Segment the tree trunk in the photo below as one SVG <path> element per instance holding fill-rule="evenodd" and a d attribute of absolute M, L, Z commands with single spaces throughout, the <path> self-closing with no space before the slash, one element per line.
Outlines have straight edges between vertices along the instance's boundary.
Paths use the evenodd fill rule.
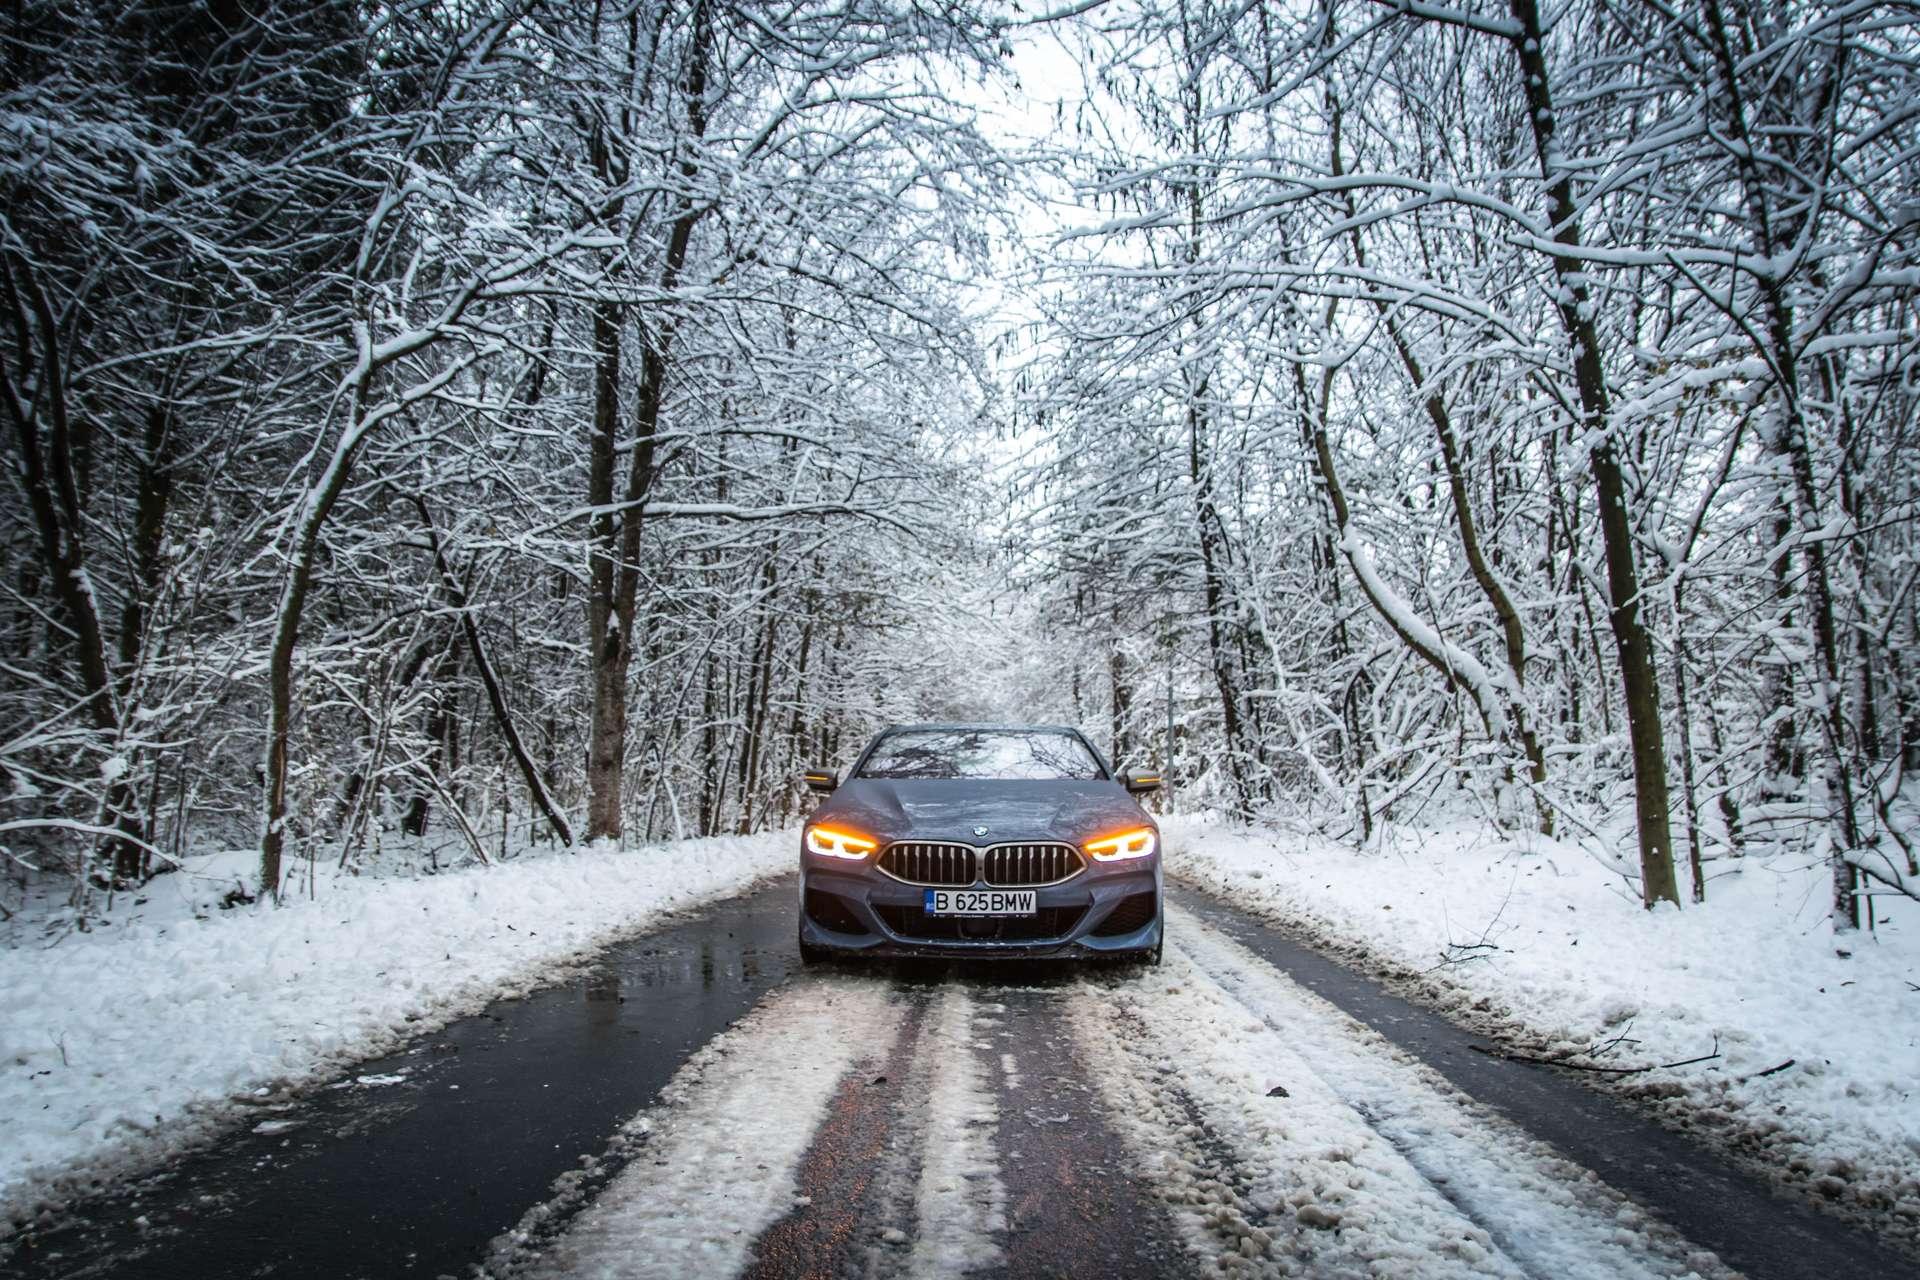
<path fill-rule="evenodd" d="M 589 502 L 599 511 L 590 527 L 591 554 L 588 636 L 592 689 L 588 768 L 588 839 L 618 839 L 622 831 L 621 772 L 626 742 L 629 667 L 639 581 L 639 560 L 645 516 L 642 505 L 655 477 L 657 437 L 674 335 L 672 321 L 640 330 L 641 372 L 637 393 L 634 448 L 618 518 L 613 512 L 619 360 L 619 312 L 614 303 L 602 301 L 594 305 L 595 395 Z M 690 187 L 699 170 L 690 145 L 683 147 L 678 169 L 690 189 L 679 198 L 657 281 L 658 294 L 669 297 L 679 285 L 693 231 L 707 209 L 696 205 Z M 690 144 L 697 144 L 706 131 L 708 65 L 714 37 L 707 0 L 696 0 L 688 68 L 683 90 Z"/>
<path fill-rule="evenodd" d="M 1845 682 L 1821 503 L 1811 455 L 1793 307 L 1784 278 L 1770 265 L 1777 246 L 1793 242 L 1797 229 L 1776 223 L 1756 152 L 1759 145 L 1750 132 L 1738 64 L 1717 0 L 1704 0 L 1707 29 L 1721 79 L 1719 99 L 1726 111 L 1752 231 L 1763 258 L 1761 265 L 1747 266 L 1757 283 L 1765 318 L 1763 351 L 1774 378 L 1779 411 L 1768 443 L 1787 464 L 1800 553 L 1806 566 L 1803 581 L 1820 666 L 1810 684 L 1813 711 L 1822 730 L 1829 816 L 1833 829 L 1831 917 L 1837 932 L 1859 927 L 1858 874 L 1850 859 L 1862 844 L 1849 758 Z M 1812 81 L 1799 92 L 1810 105 L 1825 102 L 1839 75 L 1836 67 L 1822 81 Z M 1815 125 L 1825 113 L 1823 106 L 1811 105 L 1802 124 Z M 1817 173 L 1801 172 L 1795 178 L 1817 184 Z M 1799 193 L 1809 205 L 1818 198 L 1812 189 Z M 1788 220 L 1808 216 L 1796 211 Z"/>
<path fill-rule="evenodd" d="M 1335 371 L 1331 367 L 1322 370 L 1317 394 L 1310 392 L 1303 366 L 1296 362 L 1293 369 L 1303 437 L 1329 500 L 1328 507 L 1315 509 L 1322 531 L 1313 542 L 1316 571 L 1324 569 L 1335 619 L 1333 635 L 1335 653 L 1344 665 L 1352 660 L 1356 651 L 1349 632 L 1341 586 L 1335 542 L 1339 530 L 1331 513 L 1331 493 L 1338 483 L 1327 485 L 1331 455 L 1322 460 L 1320 453 Z M 1363 842 L 1372 839 L 1373 816 L 1366 778 L 1367 761 L 1360 708 L 1361 699 L 1370 696 L 1372 680 L 1363 662 L 1348 681 L 1340 699 L 1340 711 L 1347 741 L 1345 748 L 1354 770 L 1357 809 Z M 1331 303 L 1325 317 L 1330 326 L 1335 314 Z"/>
<path fill-rule="evenodd" d="M 1661 900 L 1679 903 L 1670 828 L 1669 797 L 1658 685 L 1649 636 L 1640 615 L 1641 601 L 1624 478 L 1610 431 L 1610 404 L 1591 295 L 1582 261 L 1569 253 L 1552 255 L 1557 287 L 1557 306 L 1571 343 L 1585 435 L 1594 442 L 1588 457 L 1597 497 L 1610 594 L 1609 616 L 1620 668 L 1633 757 L 1643 901 L 1649 907 Z M 1555 134 L 1557 125 L 1544 49 L 1545 43 L 1536 0 L 1512 0 L 1512 11 L 1522 29 L 1512 42 L 1517 56 L 1556 241 L 1571 250 L 1580 247 L 1580 227 L 1570 174 L 1561 165 Z"/>
<path fill-rule="evenodd" d="M 621 833 L 621 769 L 625 749 L 628 637 L 618 624 L 615 611 L 616 523 L 613 507 L 620 364 L 620 337 L 615 304 L 601 302 L 594 304 L 592 322 L 595 358 L 594 413 L 589 452 L 589 504 L 596 510 L 589 527 L 590 549 L 587 600 L 587 624 L 591 693 L 587 772 L 587 840 L 618 839 Z"/>
<path fill-rule="evenodd" d="M 157 404 L 148 409 L 139 472 L 133 538 L 135 581 L 130 585 L 122 611 L 119 640 L 120 690 L 125 697 L 146 636 L 148 602 L 159 593 L 163 536 L 173 485 L 172 459 L 174 440 L 169 411 Z"/>
<path fill-rule="evenodd" d="M 565 846 L 572 847 L 574 840 L 571 827 L 548 793 L 534 761 L 524 745 L 505 702 L 505 698 L 472 611 L 466 589 L 446 559 L 441 542 L 423 496 L 415 495 L 414 504 L 426 529 L 435 565 L 459 615 L 468 647 L 482 681 L 498 729 L 521 775 L 531 797 Z"/>
<path fill-rule="evenodd" d="M 277 610 L 268 671 L 269 707 L 266 762 L 264 818 L 261 846 L 260 893 L 278 902 L 281 896 L 282 862 L 286 846 L 287 788 L 292 714 L 293 663 L 301 619 L 309 593 L 321 532 L 335 502 L 346 485 L 352 462 L 368 428 L 357 411 L 321 480 L 310 490 L 297 531 L 289 572 Z"/>
<path fill-rule="evenodd" d="M 812 642 L 816 624 L 815 592 L 809 586 L 803 597 L 802 616 L 805 620 L 801 629 L 798 653 L 794 673 L 794 694 L 788 734 L 787 765 L 789 771 L 813 766 L 812 762 L 800 759 L 806 753 L 806 709 L 809 705 L 810 665 Z M 787 821 L 798 798 L 793 780 L 789 777 L 782 782 L 779 814 L 782 825 Z"/>
<path fill-rule="evenodd" d="M 45 578 L 73 630 L 75 654 L 85 713 L 99 735 L 103 751 L 117 750 L 121 742 L 121 712 L 110 670 L 104 630 L 86 567 L 82 484 L 76 475 L 77 433 L 69 415 L 59 326 L 26 261 L 10 250 L 0 260 L 5 266 L 4 282 L 15 309 L 16 339 L 25 363 L 37 340 L 40 367 L 37 374 L 47 405 L 48 432 L 43 446 L 35 406 L 20 394 L 14 375 L 8 375 L 4 401 L 15 431 L 19 474 L 37 534 Z M 143 825 L 134 811 L 131 773 L 125 770 L 107 789 L 102 823 L 121 833 L 104 841 L 99 852 L 119 881 L 138 880 L 145 869 L 145 854 L 139 834 Z"/>
<path fill-rule="evenodd" d="M 1793 793 L 1795 723 L 1791 674 L 1788 656 L 1777 642 L 1770 641 L 1771 652 L 1765 655 L 1760 689 L 1762 717 L 1771 724 L 1766 737 L 1760 793 L 1763 800 L 1785 799 Z M 1773 551 L 1769 557 L 1769 570 L 1775 614 L 1771 629 L 1784 630 L 1793 627 L 1794 603 L 1789 552 L 1792 528 L 1790 502 L 1782 487 L 1769 528 Z"/>
<path fill-rule="evenodd" d="M 755 816 L 754 799 L 759 790 L 762 759 L 767 732 L 773 661 L 778 637 L 778 611 L 768 607 L 749 676 L 743 749 L 740 754 L 737 784 L 741 807 L 736 827 L 736 834 L 745 835 L 752 831 Z M 761 595 L 763 606 L 772 606 L 778 581 L 777 566 L 779 544 L 776 538 L 763 573 Z"/>
<path fill-rule="evenodd" d="M 1683 799 L 1687 821 L 1687 857 L 1690 876 L 1691 901 L 1703 904 L 1706 898 L 1702 847 L 1699 830 L 1701 807 L 1699 800 L 1691 734 L 1690 689 L 1687 668 L 1688 658 L 1681 588 L 1676 582 L 1673 636 L 1673 674 L 1678 722 Z"/>
<path fill-rule="evenodd" d="M 1205 415 L 1198 401 L 1206 395 L 1206 383 L 1204 379 L 1190 391 L 1187 407 L 1190 475 L 1194 488 L 1207 620 L 1210 663 L 1223 714 L 1224 753 L 1236 811 L 1245 816 L 1251 800 L 1240 715 L 1240 693 L 1233 668 L 1226 621 L 1227 593 L 1224 579 L 1225 533 L 1215 502 L 1211 450 L 1205 438 Z"/>

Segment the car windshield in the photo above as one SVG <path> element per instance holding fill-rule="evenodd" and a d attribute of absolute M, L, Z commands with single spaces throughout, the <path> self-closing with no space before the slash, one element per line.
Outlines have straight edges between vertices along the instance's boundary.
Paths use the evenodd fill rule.
<path fill-rule="evenodd" d="M 1082 740 L 1069 733 L 1053 731 L 942 729 L 904 731 L 886 735 L 875 747 L 860 770 L 860 777 L 883 779 L 1052 780 L 1093 780 L 1103 777 L 1102 768 Z"/>

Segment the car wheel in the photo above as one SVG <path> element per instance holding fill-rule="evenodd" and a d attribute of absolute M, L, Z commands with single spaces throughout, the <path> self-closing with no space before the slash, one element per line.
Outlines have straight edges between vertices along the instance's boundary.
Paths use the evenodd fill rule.
<path fill-rule="evenodd" d="M 1159 966 L 1162 959 L 1162 942 L 1149 949 L 1107 953 L 1097 963 L 1123 973 L 1128 973 Z"/>
<path fill-rule="evenodd" d="M 802 936 L 797 939 L 800 958 L 803 965 L 812 966 L 825 962 L 829 958 L 830 954 L 828 950 L 809 943 Z"/>

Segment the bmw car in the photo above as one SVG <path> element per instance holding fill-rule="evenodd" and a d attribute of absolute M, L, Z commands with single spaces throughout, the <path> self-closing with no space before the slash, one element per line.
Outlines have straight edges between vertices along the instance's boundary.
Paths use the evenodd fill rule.
<path fill-rule="evenodd" d="M 1160 831 L 1135 798 L 1160 787 L 1155 773 L 1115 774 L 1082 734 L 1069 727 L 918 724 L 886 728 L 867 745 L 843 779 L 828 770 L 808 770 L 805 784 L 825 796 L 802 832 L 799 948 L 807 963 L 834 956 L 1043 957 L 1113 957 L 1158 962 L 1163 942 Z"/>

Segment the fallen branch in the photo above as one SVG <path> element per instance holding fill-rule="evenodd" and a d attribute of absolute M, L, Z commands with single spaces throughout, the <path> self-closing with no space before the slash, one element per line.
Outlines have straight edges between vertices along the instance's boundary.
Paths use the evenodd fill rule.
<path fill-rule="evenodd" d="M 465 838 L 470 850 L 482 865 L 492 865 L 492 860 L 487 853 L 481 838 L 460 806 L 432 770 L 422 765 L 417 764 L 409 771 L 426 783 L 456 820 Z"/>
<path fill-rule="evenodd" d="M 1854 850 L 1847 853 L 1844 860 L 1852 866 L 1863 876 L 1886 886 L 1901 896 L 1920 901 L 1920 888 L 1909 882 L 1909 877 L 1902 873 L 1885 852 L 1875 847 L 1865 850 Z M 1882 865 L 1870 865 L 1866 860 L 1869 856 L 1877 857 Z M 1855 890 L 1855 894 L 1865 894 L 1867 890 Z"/>
<path fill-rule="evenodd" d="M 1615 1067 L 1571 1061 L 1572 1055 L 1553 1057 L 1531 1055 L 1475 1044 L 1468 1045 L 1473 1050 L 1493 1058 L 1522 1063 L 1555 1066 L 1569 1069 L 1616 1075 L 1629 1075 L 1696 1064 L 1719 1059 L 1718 1041 L 1716 1036 L 1713 1051 L 1708 1054 L 1679 1061 L 1633 1067 Z"/>
<path fill-rule="evenodd" d="M 1794 1065 L 1797 1060 L 1790 1058 L 1780 1064 L 1745 1077 L 1740 1078 L 1741 1083 L 1751 1080 L 1771 1076 L 1786 1070 Z"/>
<path fill-rule="evenodd" d="M 1450 943 L 1445 944 L 1442 953 L 1443 959 L 1450 959 L 1457 958 L 1451 953 L 1469 953 L 1481 951 L 1499 951 L 1497 944 L 1487 942 L 1469 943 Z"/>
<path fill-rule="evenodd" d="M 1491 954 L 1500 950 L 1496 944 L 1482 942 L 1469 944 L 1461 943 L 1448 943 L 1442 953 L 1438 964 L 1424 971 L 1428 973 L 1474 960 L 1490 958 Z"/>
<path fill-rule="evenodd" d="M 1590 1058 L 1600 1058 L 1624 1045 L 1640 1045 L 1640 1041 L 1628 1038 L 1632 1025 L 1632 1019 L 1628 1019 L 1620 1032 L 1615 1036 L 1586 1051 Z"/>

